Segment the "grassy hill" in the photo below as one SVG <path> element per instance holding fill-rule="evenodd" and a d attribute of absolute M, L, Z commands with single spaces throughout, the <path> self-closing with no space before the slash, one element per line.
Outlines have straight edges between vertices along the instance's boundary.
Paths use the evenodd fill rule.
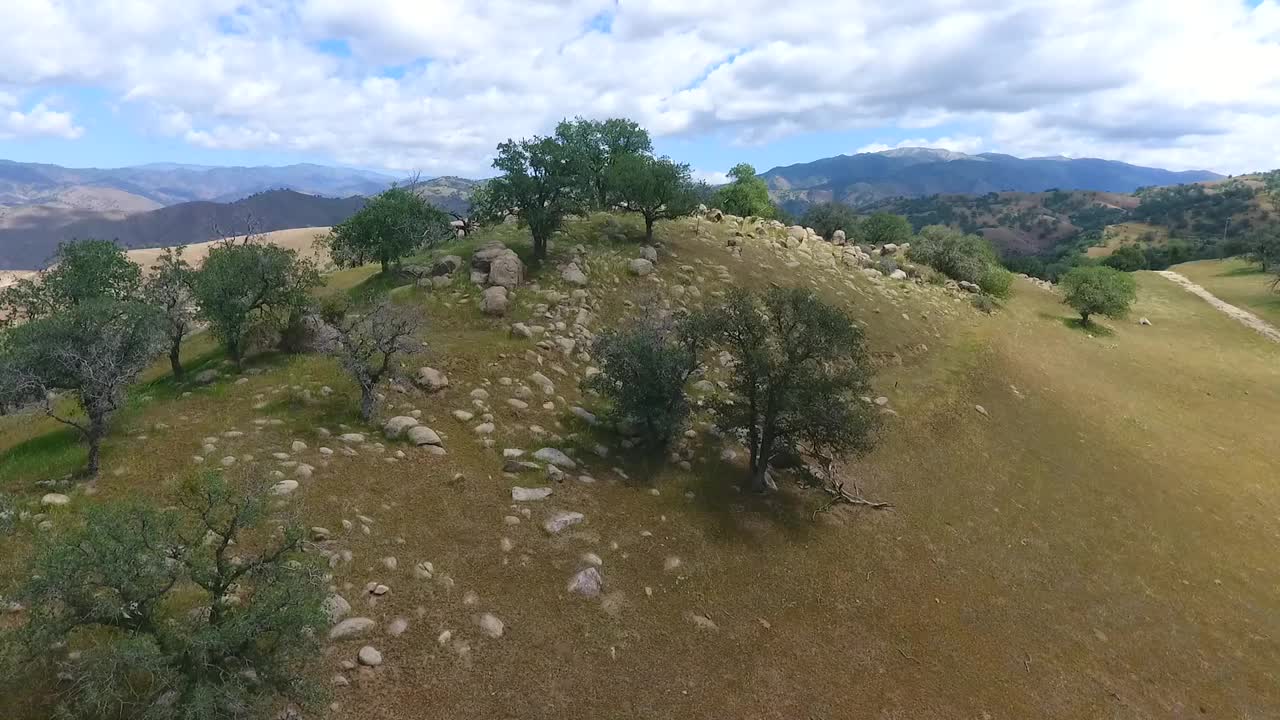
<path fill-rule="evenodd" d="M 1221 260 L 1203 260 L 1176 265 L 1169 269 L 1180 273 L 1223 300 L 1251 312 L 1274 325 L 1280 325 L 1280 295 L 1272 289 L 1271 282 L 1275 279 L 1275 275 L 1263 273 L 1256 264 L 1237 258 Z"/>
<path fill-rule="evenodd" d="M 386 415 L 415 411 L 445 438 L 446 456 L 388 440 L 356 420 L 356 391 L 328 357 L 260 355 L 247 374 L 205 386 L 174 386 L 157 367 L 108 441 L 104 476 L 90 492 L 56 484 L 83 456 L 51 420 L 0 417 L 0 489 L 34 504 L 52 486 L 72 494 L 71 505 L 46 511 L 56 533 L 89 504 L 133 493 L 159 497 L 195 467 L 237 456 L 231 474 L 258 474 L 306 461 L 317 470 L 277 506 L 335 534 L 315 549 L 352 555 L 333 566 L 332 586 L 381 628 L 402 617 L 408 631 L 331 643 L 318 661 L 317 678 L 343 674 L 350 686 L 334 687 L 329 718 L 516 717 L 724 718 L 867 717 L 904 718 L 1269 717 L 1280 711 L 1280 573 L 1271 551 L 1280 528 L 1273 431 L 1280 416 L 1280 349 L 1157 275 L 1140 272 L 1137 316 L 1093 337 L 1071 325 L 1058 295 L 1020 280 L 1006 309 L 989 317 L 943 287 L 877 279 L 830 262 L 825 245 L 788 251 L 758 239 L 734 237 L 734 226 L 687 220 L 658 226 L 664 249 L 655 275 L 637 279 L 624 271 L 637 249 L 631 241 L 605 240 L 599 217 L 572 224 L 554 246 L 552 262 L 518 290 L 508 318 L 488 318 L 477 310 L 478 291 L 463 278 L 434 292 L 406 284 L 391 293 L 424 314 L 426 351 L 409 365 L 429 364 L 450 376 L 440 394 L 390 393 Z M 888 399 L 882 442 L 872 454 L 843 469 L 867 494 L 895 504 L 888 512 L 840 506 L 823 513 L 826 495 L 785 482 L 781 493 L 764 499 L 737 491 L 743 471 L 698 414 L 687 442 L 690 471 L 635 456 L 570 414 L 571 406 L 598 407 L 578 386 L 591 362 L 509 336 L 510 322 L 584 322 L 595 333 L 634 313 L 634 303 L 653 296 L 674 307 L 712 304 L 729 286 L 765 287 L 809 286 L 863 323 L 879 370 L 874 390 Z M 544 502 L 511 503 L 511 485 L 543 485 L 541 476 L 504 477 L 502 448 L 569 449 L 582 467 Z M 0 693 L 0 718 L 47 718 L 47 684 Z M 600 555 L 606 593 L 592 601 L 570 597 L 564 586 L 588 552 Z M 370 266 L 331 275 L 326 292 L 368 297 L 389 287 Z M 586 250 L 587 292 L 575 299 L 555 269 L 581 243 Z M 535 370 L 552 378 L 556 391 L 518 411 L 505 401 Z M 551 511 L 582 511 L 587 520 L 572 532 L 550 538 L 538 526 Z M 496 417 L 492 449 L 452 412 L 487 410 Z M 444 253 L 500 238 L 528 257 L 528 239 L 513 226 L 501 226 Z M 384 652 L 384 665 L 359 672 L 341 668 L 367 642 Z M 186 349 L 192 364 L 225 369 L 210 340 L 201 336 Z M 26 543 L 0 544 L 0 577 L 15 572 Z M 504 636 L 489 638 L 475 624 L 482 612 L 506 621 Z M 343 445 L 339 432 L 363 432 L 368 442 Z M 369 581 L 392 588 L 380 599 L 363 591 Z M 413 567 L 433 562 L 433 578 L 416 578 Z"/>

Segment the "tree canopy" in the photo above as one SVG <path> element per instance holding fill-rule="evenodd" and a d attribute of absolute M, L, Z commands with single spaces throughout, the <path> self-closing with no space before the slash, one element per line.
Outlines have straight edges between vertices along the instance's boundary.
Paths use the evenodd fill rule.
<path fill-rule="evenodd" d="M 618 174 L 611 171 L 621 158 L 652 154 L 652 143 L 648 132 L 636 122 L 625 118 L 612 118 L 604 120 L 593 120 L 577 117 L 572 120 L 563 120 L 556 128 L 555 137 L 567 147 L 575 165 L 574 174 L 578 177 L 585 204 L 592 209 L 607 209 L 618 201 L 616 197 Z"/>
<path fill-rule="evenodd" d="M 772 219 L 777 216 L 778 210 L 770 198 L 766 182 L 757 176 L 754 166 L 741 162 L 730 170 L 729 175 L 732 179 L 730 183 L 717 189 L 714 198 L 714 204 L 727 213 L 744 217 L 753 216 Z"/>
<path fill-rule="evenodd" d="M 539 260 L 546 258 L 550 236 L 560 228 L 566 216 L 583 210 L 589 203 L 580 171 L 582 164 L 575 156 L 574 147 L 560 137 L 534 137 L 529 139 L 509 140 L 499 144 L 493 166 L 500 174 L 488 182 L 479 203 L 474 206 L 473 212 L 484 220 L 496 221 L 513 213 L 523 225 L 529 228 L 533 241 L 534 257 Z"/>
<path fill-rule="evenodd" d="M 878 212 L 871 215 L 861 223 L 861 237 L 870 245 L 899 244 L 910 242 L 912 237 L 912 226 L 906 218 L 895 214 L 884 212 Z"/>
<path fill-rule="evenodd" d="M 136 299 L 141 285 L 141 268 L 129 259 L 122 248 L 111 240 L 87 239 L 59 244 L 50 267 L 37 278 L 26 278 L 0 291 L 0 321 L 9 324 L 48 316 L 58 311 L 100 298 L 120 300 Z"/>
<path fill-rule="evenodd" d="M 420 248 L 428 247 L 451 238 L 453 234 L 449 216 L 429 203 L 411 188 L 395 186 L 370 199 L 366 205 L 345 221 L 334 227 L 329 238 L 329 248 L 335 263 L 341 266 L 357 266 L 373 261 L 379 262 L 384 273 L 388 271 L 391 264 Z"/>
<path fill-rule="evenodd" d="M 143 287 L 143 296 L 150 305 L 160 311 L 165 335 L 169 342 L 169 355 L 172 372 L 175 378 L 181 379 L 184 373 L 180 358 L 182 340 L 195 324 L 197 309 L 195 305 L 192 286 L 196 272 L 183 257 L 184 247 L 175 248 L 166 248 L 152 267 Z"/>
<path fill-rule="evenodd" d="M 1092 315 L 1101 315 L 1117 319 L 1126 315 L 1130 306 L 1136 298 L 1136 284 L 1132 275 L 1106 266 L 1080 266 L 1072 269 L 1062 277 L 1060 284 L 1065 296 L 1063 301 L 1080 313 L 1082 324 L 1088 326 Z"/>
<path fill-rule="evenodd" d="M 804 226 L 813 228 L 817 233 L 828 240 L 832 239 L 835 231 L 840 230 L 846 232 L 846 237 L 852 239 L 859 234 L 859 222 L 858 217 L 851 207 L 842 203 L 832 202 L 825 202 L 811 205 L 806 209 L 800 221 Z"/>
<path fill-rule="evenodd" d="M 672 219 L 690 214 L 697 206 L 697 193 L 687 164 L 676 163 L 666 157 L 656 157 L 640 154 L 631 154 L 617 158 L 610 169 L 609 182 L 619 207 L 639 214 L 644 218 L 646 230 L 646 240 L 652 242 L 654 223 L 660 219 Z"/>

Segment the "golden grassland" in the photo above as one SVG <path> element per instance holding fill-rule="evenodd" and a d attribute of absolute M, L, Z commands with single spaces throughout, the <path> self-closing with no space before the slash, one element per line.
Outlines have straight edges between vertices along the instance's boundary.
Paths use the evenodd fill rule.
<path fill-rule="evenodd" d="M 635 248 L 596 241 L 593 222 L 581 222 L 556 247 L 586 244 L 600 330 L 632 313 L 625 300 L 697 286 L 705 303 L 728 286 L 808 285 L 864 323 L 880 369 L 874 385 L 892 409 L 877 450 L 844 469 L 869 496 L 895 503 L 887 512 L 843 507 L 820 513 L 826 495 L 792 487 L 766 499 L 736 491 L 742 469 L 723 461 L 714 438 L 700 433 L 692 472 L 615 452 L 607 461 L 578 451 L 595 483 L 564 482 L 516 526 L 509 486 L 542 484 L 542 478 L 502 476 L 501 447 L 541 448 L 529 424 L 566 436 L 559 446 L 582 448 L 609 438 L 577 424 L 567 407 L 596 405 L 572 381 L 584 366 L 548 354 L 542 366 L 525 357 L 531 343 L 508 338 L 507 323 L 530 318 L 539 296 L 524 287 L 506 321 L 486 318 L 476 309 L 477 292 L 462 281 L 443 291 L 396 289 L 396 301 L 418 305 L 430 322 L 422 362 L 444 370 L 453 383 L 441 395 L 392 395 L 387 416 L 416 408 L 445 439 L 446 457 L 390 442 L 408 456 L 395 464 L 372 450 L 324 461 L 318 429 L 358 428 L 354 388 L 326 357 L 261 357 L 262 373 L 187 391 L 154 372 L 109 440 L 96 496 L 80 493 L 53 518 L 62 525 L 89 503 L 140 493 L 159 498 L 191 469 L 203 437 L 240 429 L 211 456 L 254 454 L 235 471 L 273 468 L 270 455 L 300 438 L 310 447 L 295 456 L 318 469 L 285 503 L 308 524 L 332 528 L 355 559 L 335 569 L 334 584 L 363 615 L 410 620 L 406 634 L 331 644 L 316 673 L 323 683 L 365 642 L 378 646 L 387 662 L 334 692 L 334 719 L 633 717 L 637 718 L 1261 718 L 1280 714 L 1280 569 L 1273 557 L 1280 526 L 1274 431 L 1280 416 L 1280 349 L 1155 274 L 1141 273 L 1135 314 L 1153 322 L 1108 321 L 1106 333 L 1081 331 L 1057 296 L 1020 280 L 1004 310 L 987 317 L 940 288 L 883 282 L 748 243 L 740 261 L 724 251 L 727 228 L 682 222 L 659 227 L 668 252 L 653 279 L 632 278 L 623 271 Z M 83 456 L 50 421 L 0 417 L 0 489 L 33 502 L 46 490 L 34 484 L 71 471 Z M 500 377 L 524 378 L 536 369 L 553 377 L 559 397 L 553 412 L 510 409 Z M 472 407 L 467 393 L 479 386 L 493 394 L 497 448 L 485 449 L 449 412 Z M 586 551 L 602 556 L 605 599 L 572 599 L 564 587 Z M 390 286 L 365 267 L 331 275 L 329 292 L 367 293 Z M 45 718 L 44 695 L 0 693 L 0 717 Z M 588 518 L 577 531 L 549 539 L 537 525 L 553 509 L 579 510 Z M 494 641 L 475 629 L 481 611 L 506 620 L 508 634 Z M 201 336 L 186 353 L 209 367 L 219 362 L 213 341 Z M 0 573 L 15 576 L 24 550 L 16 541 L 0 551 Z M 361 589 L 375 579 L 393 590 L 371 607 Z M 415 580 L 409 569 L 424 559 L 435 563 L 437 581 Z M 339 528 L 360 513 L 372 519 L 369 534 Z M 561 286 L 553 265 L 535 278 L 543 288 Z M 520 233 L 504 226 L 498 235 L 519 245 Z M 694 614 L 713 620 L 715 631 L 691 623 Z M 381 566 L 383 556 L 399 557 L 398 572 Z M 443 630 L 454 632 L 453 645 L 436 643 Z"/>

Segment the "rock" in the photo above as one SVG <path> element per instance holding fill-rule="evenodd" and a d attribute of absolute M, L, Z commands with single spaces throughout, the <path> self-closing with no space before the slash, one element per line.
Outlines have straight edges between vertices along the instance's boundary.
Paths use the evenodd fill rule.
<path fill-rule="evenodd" d="M 451 415 L 460 422 L 468 422 L 474 418 L 474 413 L 463 410 L 454 410 Z"/>
<path fill-rule="evenodd" d="M 881 256 L 891 256 L 896 254 L 899 250 L 899 246 L 893 243 L 886 243 L 881 248 Z"/>
<path fill-rule="evenodd" d="M 569 511 L 561 511 L 554 514 L 543 523 L 543 527 L 546 532 L 550 534 L 557 534 L 568 528 L 581 523 L 586 518 L 582 513 Z"/>
<path fill-rule="evenodd" d="M 488 281 L 490 285 L 503 287 L 509 289 L 515 288 L 522 282 L 524 274 L 524 265 L 520 258 L 512 250 L 494 259 L 490 266 Z"/>
<path fill-rule="evenodd" d="M 480 308 L 483 313 L 493 316 L 502 316 L 506 314 L 509 303 L 507 288 L 504 286 L 496 285 L 486 289 L 483 293 L 480 303 Z"/>
<path fill-rule="evenodd" d="M 192 376 L 192 383 L 199 385 L 207 385 L 216 381 L 220 376 L 218 371 L 213 369 L 208 369 L 201 371 Z"/>
<path fill-rule="evenodd" d="M 273 485 L 271 489 L 272 494 L 277 495 L 288 495 L 295 491 L 299 486 L 299 483 L 295 480 L 287 479 L 285 480 L 281 480 Z"/>
<path fill-rule="evenodd" d="M 388 420 L 384 425 L 384 433 L 388 439 L 398 439 L 408 430 L 420 424 L 417 419 L 409 416 L 396 416 Z"/>
<path fill-rule="evenodd" d="M 908 279 L 908 275 L 904 270 L 900 269 L 894 269 L 889 275 L 890 278 L 894 280 L 904 280 Z"/>
<path fill-rule="evenodd" d="M 631 261 L 628 266 L 629 271 L 634 275 L 643 277 L 653 273 L 654 267 L 652 262 L 643 258 L 638 258 Z"/>
<path fill-rule="evenodd" d="M 343 442 L 349 444 L 361 444 L 365 442 L 365 435 L 358 433 L 345 433 L 338 436 L 338 439 Z"/>
<path fill-rule="evenodd" d="M 438 370 L 430 367 L 423 367 L 419 369 L 414 381 L 416 384 L 429 392 L 436 392 L 448 386 L 449 382 L 448 377 Z"/>
<path fill-rule="evenodd" d="M 395 637 L 402 635 L 409 627 L 409 621 L 403 617 L 397 617 L 388 625 L 387 630 L 388 635 Z"/>
<path fill-rule="evenodd" d="M 473 430 L 474 433 L 478 435 L 489 435 L 493 433 L 496 428 L 493 422 L 486 422 L 476 426 Z"/>
<path fill-rule="evenodd" d="M 382 664 L 383 660 L 382 654 L 377 650 L 371 646 L 364 646 L 359 650 L 357 658 L 360 664 L 369 667 L 376 667 Z"/>
<path fill-rule="evenodd" d="M 592 566 L 584 569 L 575 574 L 570 580 L 567 587 L 569 593 L 588 598 L 595 598 L 601 594 L 603 583 L 603 578 L 596 567 Z"/>
<path fill-rule="evenodd" d="M 576 468 L 576 462 L 561 451 L 554 448 L 546 447 L 539 450 L 533 454 L 534 458 L 551 464 L 567 470 L 572 470 Z"/>
<path fill-rule="evenodd" d="M 575 406 L 570 409 L 571 414 L 580 419 L 588 425 L 594 427 L 598 425 L 599 421 L 595 415 L 586 409 L 576 406 Z"/>
<path fill-rule="evenodd" d="M 989 416 L 988 411 L 981 405 L 974 405 L 974 409 L 980 414 L 984 416 Z"/>
<path fill-rule="evenodd" d="M 71 499 L 67 495 L 56 493 L 50 493 L 45 495 L 41 499 L 41 505 L 46 506 L 64 506 L 70 503 Z"/>
<path fill-rule="evenodd" d="M 432 429 L 423 425 L 415 425 L 409 429 L 407 437 L 410 442 L 417 446 L 431 445 L 438 446 L 442 445 L 442 441 L 438 434 Z"/>
<path fill-rule="evenodd" d="M 449 255 L 441 258 L 432 265 L 429 273 L 433 276 L 446 276 L 451 275 L 461 267 L 462 263 L 462 258 L 455 255 Z"/>
<path fill-rule="evenodd" d="M 291 451 L 296 453 L 304 451 L 308 449 L 308 446 L 304 442 L 294 440 L 291 445 Z"/>
<path fill-rule="evenodd" d="M 514 502 L 526 502 L 539 501 L 548 497 L 553 493 L 553 489 L 549 487 L 526 488 L 517 486 L 511 487 L 511 497 Z"/>
<path fill-rule="evenodd" d="M 561 274 L 562 279 L 569 284 L 581 287 L 585 287 L 588 283 L 588 278 L 575 262 L 571 262 L 564 269 Z"/>
<path fill-rule="evenodd" d="M 281 334 L 279 345 L 280 349 L 288 353 L 302 353 L 323 354 L 332 353 L 339 348 L 339 334 L 337 329 L 327 323 L 316 313 L 306 312 L 290 323 Z"/>
<path fill-rule="evenodd" d="M 718 625 L 708 617 L 704 615 L 693 613 L 689 613 L 686 617 L 700 629 L 711 631 L 718 631 Z"/>
<path fill-rule="evenodd" d="M 960 288 L 971 293 L 978 293 L 982 289 L 977 284 L 967 281 L 962 280 L 957 283 Z"/>
<path fill-rule="evenodd" d="M 335 640 L 344 639 L 358 636 L 376 627 L 376 622 L 370 618 L 360 617 L 349 618 L 340 622 L 331 629 L 329 633 L 329 640 Z"/>
<path fill-rule="evenodd" d="M 485 634 L 492 638 L 501 638 L 505 631 L 505 624 L 501 619 L 490 613 L 483 613 L 477 620 L 477 624 Z"/>
<path fill-rule="evenodd" d="M 658 255 L 657 250 L 652 246 L 646 245 L 639 248 L 639 258 L 647 260 L 651 263 L 656 264 L 658 261 Z"/>
<path fill-rule="evenodd" d="M 529 380 L 540 388 L 543 393 L 547 395 L 551 395 L 555 393 L 555 387 L 551 380 L 546 376 L 539 372 L 535 372 L 529 376 Z"/>
<path fill-rule="evenodd" d="M 847 241 L 846 232 L 842 229 L 838 229 L 833 232 L 832 239 L 833 244 L 840 246 L 846 245 Z"/>
<path fill-rule="evenodd" d="M 489 272 L 493 260 L 511 251 L 502 243 L 502 242 L 494 240 L 486 243 L 479 248 L 473 253 L 470 264 L 473 269 L 487 273 Z"/>
<path fill-rule="evenodd" d="M 511 326 L 510 334 L 513 337 L 524 339 L 532 339 L 533 333 L 525 323 L 519 322 Z"/>
<path fill-rule="evenodd" d="M 331 623 L 337 623 L 349 613 L 352 608 L 349 602 L 340 595 L 335 593 L 329 596 L 324 602 L 322 606 L 328 616 Z"/>
<path fill-rule="evenodd" d="M 1145 317 L 1139 318 L 1139 324 L 1142 326 L 1151 326 L 1152 324 L 1150 320 Z"/>
<path fill-rule="evenodd" d="M 719 223 L 724 220 L 724 213 L 719 209 L 711 209 L 706 214 L 707 219 L 712 222 Z"/>

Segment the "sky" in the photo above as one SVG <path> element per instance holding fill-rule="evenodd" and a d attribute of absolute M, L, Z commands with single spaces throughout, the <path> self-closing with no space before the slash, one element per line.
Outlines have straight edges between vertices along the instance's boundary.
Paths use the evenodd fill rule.
<path fill-rule="evenodd" d="M 159 161 L 220 165 L 274 165 L 308 161 L 398 174 L 486 176 L 497 142 L 550 132 L 562 117 L 631 117 L 651 130 L 657 151 L 690 164 L 698 176 L 714 181 L 738 161 L 763 169 L 837 155 L 911 145 L 1029 156 L 1101 157 L 1161 167 L 1238 173 L 1280 167 L 1280 0 L 629 0 L 86 0 L 0 0 L 0 159 L 110 168 Z"/>

